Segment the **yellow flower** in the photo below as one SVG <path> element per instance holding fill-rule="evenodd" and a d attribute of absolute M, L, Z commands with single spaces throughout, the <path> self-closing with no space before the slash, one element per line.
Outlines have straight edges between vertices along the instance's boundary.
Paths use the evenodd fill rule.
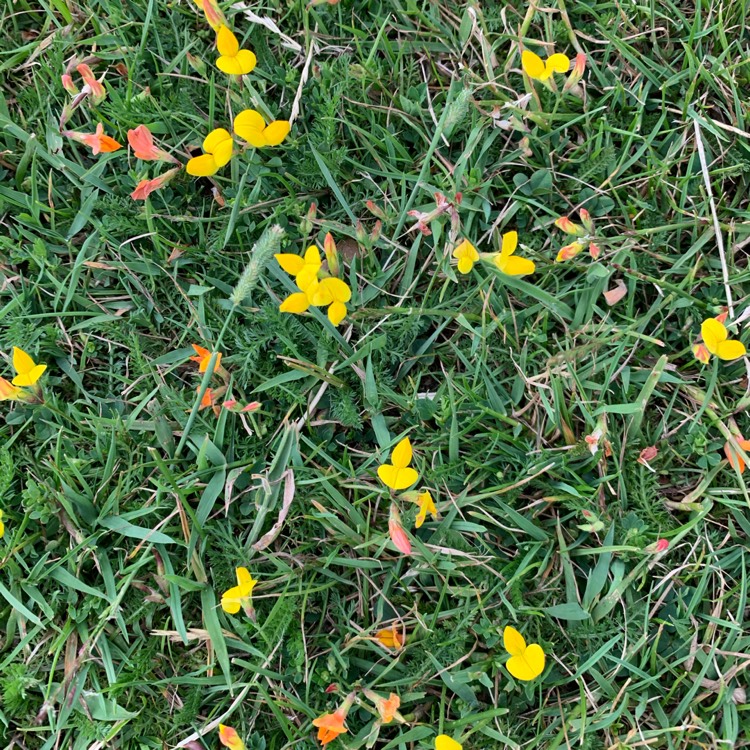
<path fill-rule="evenodd" d="M 0 378 L 0 401 L 7 400 L 15 400 L 19 399 L 22 393 L 21 389 L 13 385 L 4 378 Z"/>
<path fill-rule="evenodd" d="M 535 265 L 533 261 L 525 258 L 514 256 L 515 251 L 518 243 L 518 235 L 516 231 L 511 231 L 504 234 L 502 238 L 502 243 L 501 252 L 494 256 L 494 263 L 500 271 L 508 275 L 514 276 L 518 276 L 530 274 L 535 271 Z"/>
<path fill-rule="evenodd" d="M 701 324 L 701 334 L 706 347 L 710 353 L 724 360 L 732 360 L 743 356 L 747 353 L 745 347 L 739 340 L 732 340 L 728 338 L 728 332 L 725 326 L 714 318 L 708 318 Z M 18 384 L 14 378 L 14 383 Z"/>
<path fill-rule="evenodd" d="M 238 40 L 231 30 L 225 25 L 221 25 L 218 29 L 216 38 L 217 48 L 221 56 L 217 59 L 216 64 L 221 71 L 230 75 L 242 75 L 250 73 L 255 67 L 257 62 L 255 54 L 249 50 L 240 48 Z"/>
<path fill-rule="evenodd" d="M 579 242 L 574 242 L 561 248 L 556 257 L 556 262 L 560 262 L 573 259 L 575 257 L 582 251 L 584 246 Z"/>
<path fill-rule="evenodd" d="M 424 491 L 418 495 L 419 512 L 416 517 L 415 522 L 416 528 L 420 528 L 426 519 L 427 512 L 431 515 L 434 520 L 438 520 L 438 512 L 430 492 L 428 491 Z"/>
<path fill-rule="evenodd" d="M 12 380 L 12 384 L 16 386 L 31 386 L 37 383 L 41 376 L 47 368 L 47 364 L 36 364 L 29 354 L 17 347 L 13 347 L 12 362 L 17 374 Z"/>
<path fill-rule="evenodd" d="M 274 256 L 284 271 L 295 277 L 295 281 L 298 287 L 304 292 L 312 282 L 317 280 L 318 274 L 322 266 L 321 256 L 318 248 L 313 245 L 306 250 L 304 257 L 289 253 L 277 254 Z"/>
<path fill-rule="evenodd" d="M 202 147 L 204 154 L 190 159 L 186 166 L 187 173 L 194 176 L 209 176 L 214 174 L 231 160 L 233 151 L 233 142 L 230 133 L 223 128 L 217 128 L 210 132 L 203 142 Z"/>
<path fill-rule="evenodd" d="M 506 626 L 503 635 L 504 648 L 512 656 L 505 665 L 512 676 L 523 681 L 533 680 L 543 672 L 545 665 L 545 653 L 539 644 L 527 644 L 523 637 L 517 630 L 510 626 Z"/>
<path fill-rule="evenodd" d="M 380 629 L 375 635 L 375 639 L 383 646 L 388 649 L 399 650 L 404 646 L 404 637 L 398 630 L 397 632 L 395 625 L 388 629 Z"/>
<path fill-rule="evenodd" d="M 1 539 L 4 535 L 5 529 L 4 524 L 2 520 L 3 516 L 3 513 L 0 509 L 0 537 Z"/>
<path fill-rule="evenodd" d="M 524 50 L 522 54 L 522 67 L 525 73 L 531 78 L 536 80 L 545 81 L 552 77 L 554 73 L 566 73 L 570 67 L 570 60 L 566 55 L 558 53 L 552 55 L 544 61 L 537 55 L 529 50 Z"/>
<path fill-rule="evenodd" d="M 282 302 L 279 308 L 281 312 L 300 314 L 308 310 L 310 306 L 322 307 L 328 306 L 327 314 L 330 321 L 334 326 L 338 326 L 346 316 L 347 311 L 346 304 L 351 298 L 351 289 L 343 280 L 332 277 L 325 277 L 319 281 L 315 278 L 304 291 L 293 293 Z"/>
<path fill-rule="evenodd" d="M 265 121 L 260 113 L 251 109 L 246 109 L 238 114 L 235 118 L 233 126 L 235 134 L 242 138 L 255 148 L 280 145 L 286 137 L 290 131 L 291 124 L 287 121 L 281 120 L 275 120 L 266 125 Z"/>
<path fill-rule="evenodd" d="M 453 250 L 452 257 L 458 260 L 458 271 L 463 274 L 467 274 L 472 270 L 473 266 L 479 259 L 479 254 L 475 247 L 467 240 L 465 239 Z"/>
<path fill-rule="evenodd" d="M 343 320 L 347 313 L 346 303 L 351 299 L 352 293 L 350 287 L 343 280 L 333 277 L 325 277 L 318 282 L 314 282 L 307 288 L 306 293 L 310 298 L 312 306 L 328 306 L 327 314 L 330 321 L 334 326 L 338 326 Z"/>
<path fill-rule="evenodd" d="M 241 607 L 244 607 L 247 611 L 250 607 L 252 592 L 257 582 L 245 567 L 236 567 L 236 573 L 238 585 L 227 590 L 222 596 L 221 601 L 221 605 L 225 612 L 232 614 L 238 613 Z"/>
<path fill-rule="evenodd" d="M 436 737 L 435 740 L 435 750 L 462 750 L 462 744 L 447 735 L 443 734 Z"/>
<path fill-rule="evenodd" d="M 219 723 L 219 739 L 222 745 L 232 750 L 246 750 L 246 746 L 234 728 Z"/>
<path fill-rule="evenodd" d="M 391 454 L 391 463 L 379 466 L 377 472 L 379 477 L 388 488 L 395 490 L 403 490 L 414 484 L 419 478 L 418 472 L 409 466 L 411 462 L 413 453 L 409 438 L 405 437 L 396 445 Z"/>

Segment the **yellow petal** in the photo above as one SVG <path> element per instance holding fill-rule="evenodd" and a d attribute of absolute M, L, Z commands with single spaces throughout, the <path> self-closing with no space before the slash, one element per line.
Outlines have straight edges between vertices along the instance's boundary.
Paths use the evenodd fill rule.
<path fill-rule="evenodd" d="M 246 591 L 251 591 L 257 582 L 250 573 L 246 567 L 237 567 L 235 572 L 237 577 L 238 584 L 238 588 L 241 588 Z"/>
<path fill-rule="evenodd" d="M 512 656 L 516 656 L 522 654 L 526 648 L 526 642 L 521 633 L 511 626 L 506 626 L 503 633 L 503 644 L 506 651 Z"/>
<path fill-rule="evenodd" d="M 235 117 L 233 125 L 234 132 L 254 147 L 258 148 L 266 145 L 266 141 L 263 131 L 265 127 L 265 122 L 262 116 L 256 110 L 248 109 L 241 112 Z"/>
<path fill-rule="evenodd" d="M 330 321 L 334 326 L 338 326 L 344 319 L 347 313 L 347 309 L 345 304 L 339 301 L 333 301 L 328 308 L 327 314 Z"/>
<path fill-rule="evenodd" d="M 311 291 L 311 287 L 315 284 L 317 290 L 317 278 L 319 266 L 314 266 L 304 263 L 302 269 L 296 274 L 295 281 L 300 289 L 307 292 Z M 313 304 L 320 305 L 330 304 L 332 299 L 328 293 L 323 295 L 320 302 L 314 301 Z"/>
<path fill-rule="evenodd" d="M 0 523 L 0 537 L 1 539 L 4 535 L 5 529 L 4 524 L 1 520 Z"/>
<path fill-rule="evenodd" d="M 328 277 L 320 280 L 320 286 L 324 287 L 334 301 L 344 303 L 348 302 L 351 298 L 352 294 L 350 287 L 342 280 L 334 277 Z"/>
<path fill-rule="evenodd" d="M 280 312 L 284 312 L 300 314 L 308 310 L 310 303 L 307 296 L 303 291 L 298 293 L 293 293 L 282 302 L 279 308 Z"/>
<path fill-rule="evenodd" d="M 210 154 L 214 153 L 217 147 L 219 147 L 226 142 L 231 140 L 231 135 L 225 128 L 216 128 L 209 133 L 204 140 L 202 146 L 203 151 Z"/>
<path fill-rule="evenodd" d="M 13 347 L 12 360 L 14 368 L 19 375 L 30 372 L 36 366 L 34 361 L 30 355 L 29 355 L 23 350 L 17 347 Z"/>
<path fill-rule="evenodd" d="M 239 50 L 239 43 L 236 37 L 230 29 L 227 26 L 223 25 L 218 29 L 216 40 L 217 48 L 220 54 L 220 55 L 232 58 L 236 56 Z"/>
<path fill-rule="evenodd" d="M 288 121 L 280 120 L 276 120 L 268 124 L 264 131 L 264 135 L 268 146 L 275 146 L 281 144 L 290 132 L 291 125 Z"/>
<path fill-rule="evenodd" d="M 317 246 L 313 245 L 309 246 L 305 252 L 304 258 L 305 264 L 306 264 L 320 268 L 322 264 L 320 252 Z"/>
<path fill-rule="evenodd" d="M 524 50 L 522 54 L 522 68 L 527 75 L 534 79 L 540 79 L 544 76 L 545 66 L 541 58 L 533 52 L 529 50 Z"/>
<path fill-rule="evenodd" d="M 535 271 L 535 265 L 533 261 L 525 258 L 514 256 L 508 257 L 503 259 L 502 256 L 498 256 L 495 261 L 498 268 L 504 273 L 511 276 L 518 276 L 530 274 Z"/>
<path fill-rule="evenodd" d="M 537 644 L 531 644 L 526 649 L 523 654 L 511 657 L 506 664 L 506 667 L 512 676 L 523 681 L 529 681 L 534 679 L 543 672 L 545 664 L 545 656 L 542 648 Z"/>
<path fill-rule="evenodd" d="M 377 473 L 382 482 L 388 487 L 395 490 L 399 472 L 399 469 L 390 464 L 385 464 L 378 467 Z"/>
<path fill-rule="evenodd" d="M 462 750 L 462 744 L 445 734 L 435 737 L 435 750 Z"/>
<path fill-rule="evenodd" d="M 305 264 L 303 258 L 295 254 L 283 253 L 285 254 L 275 254 L 275 258 L 283 270 L 289 274 L 295 276 L 301 271 Z"/>
<path fill-rule="evenodd" d="M 391 461 L 395 467 L 402 468 L 407 467 L 411 462 L 413 454 L 412 447 L 408 435 L 398 443 L 393 450 L 391 456 Z"/>
<path fill-rule="evenodd" d="M 256 67 L 257 59 L 255 55 L 252 51 L 245 49 L 240 49 L 235 58 L 240 68 L 240 74 L 244 75 L 250 73 Z"/>
<path fill-rule="evenodd" d="M 714 318 L 708 318 L 701 324 L 701 334 L 704 342 L 708 350 L 713 354 L 717 354 L 718 345 L 728 339 L 728 333 L 726 327 Z"/>
<path fill-rule="evenodd" d="M 545 66 L 545 72 L 549 72 L 550 76 L 553 72 L 562 73 L 566 73 L 570 67 L 570 60 L 565 54 L 557 53 L 550 56 L 547 60 Z"/>
<path fill-rule="evenodd" d="M 221 602 L 222 609 L 226 612 L 230 614 L 236 614 L 240 611 L 241 605 L 239 599 L 228 599 L 223 596 Z"/>
<path fill-rule="evenodd" d="M 213 154 L 217 169 L 219 169 L 227 164 L 231 160 L 233 153 L 233 148 L 234 144 L 231 138 L 222 142 L 215 147 Z"/>
<path fill-rule="evenodd" d="M 240 63 L 238 57 L 234 56 L 220 56 L 216 61 L 217 68 L 228 75 L 241 75 L 243 71 Z"/>
<path fill-rule="evenodd" d="M 473 267 L 474 262 L 471 258 L 466 256 L 459 257 L 457 268 L 460 273 L 465 274 L 470 273 Z"/>
<path fill-rule="evenodd" d="M 419 475 L 417 471 L 409 467 L 403 468 L 391 467 L 395 469 L 395 475 L 393 478 L 393 483 L 391 484 L 385 483 L 394 490 L 400 490 L 407 489 L 418 481 Z"/>
<path fill-rule="evenodd" d="M 186 165 L 186 169 L 187 173 L 193 176 L 209 176 L 214 174 L 218 169 L 213 154 L 204 154 L 200 156 L 191 158 Z"/>
<path fill-rule="evenodd" d="M 28 372 L 20 374 L 13 378 L 12 384 L 16 386 L 30 386 L 36 383 L 47 368 L 47 364 L 39 364 L 34 367 Z"/>
<path fill-rule="evenodd" d="M 718 344 L 715 354 L 722 360 L 733 360 L 741 357 L 746 354 L 745 346 L 739 340 L 728 340 Z M 14 382 L 17 386 L 22 384 L 16 383 L 14 378 Z"/>
<path fill-rule="evenodd" d="M 517 248 L 518 240 L 518 233 L 515 231 L 509 231 L 502 236 L 501 256 L 504 258 L 513 254 Z"/>

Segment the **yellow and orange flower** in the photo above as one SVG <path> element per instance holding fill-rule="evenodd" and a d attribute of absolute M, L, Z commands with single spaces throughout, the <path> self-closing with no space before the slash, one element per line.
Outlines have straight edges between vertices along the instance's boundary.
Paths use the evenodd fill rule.
<path fill-rule="evenodd" d="M 724 452 L 731 467 L 735 469 L 740 474 L 744 473 L 746 466 L 744 459 L 735 450 L 727 440 L 724 446 Z M 746 440 L 741 436 L 735 436 L 735 439 L 739 447 L 750 456 L 750 440 Z"/>
<path fill-rule="evenodd" d="M 94 133 L 83 133 L 76 131 L 71 131 L 67 130 L 62 133 L 72 140 L 82 143 L 92 149 L 92 154 L 97 155 L 101 153 L 108 153 L 116 151 L 123 147 L 117 141 L 103 132 L 103 125 L 100 121 L 97 125 Z"/>
<path fill-rule="evenodd" d="M 196 356 L 190 357 L 190 361 L 198 363 L 200 373 L 205 373 L 207 369 L 212 353 L 208 349 L 192 343 L 192 347 L 196 353 Z M 214 370 L 217 371 L 221 365 L 222 353 L 218 351 L 217 355 Z"/>
<path fill-rule="evenodd" d="M 398 651 L 404 646 L 404 636 L 398 631 L 394 624 L 391 628 L 381 629 L 375 635 L 375 639 L 383 646 L 388 649 Z"/>
<path fill-rule="evenodd" d="M 354 701 L 355 693 L 350 693 L 339 708 L 332 713 L 327 713 L 313 720 L 312 724 L 318 729 L 317 737 L 323 746 L 328 744 L 340 735 L 348 732 L 345 722 L 349 710 Z"/>
<path fill-rule="evenodd" d="M 231 727 L 221 724 L 219 724 L 219 739 L 222 745 L 230 750 L 246 750 L 246 746 L 235 729 Z"/>

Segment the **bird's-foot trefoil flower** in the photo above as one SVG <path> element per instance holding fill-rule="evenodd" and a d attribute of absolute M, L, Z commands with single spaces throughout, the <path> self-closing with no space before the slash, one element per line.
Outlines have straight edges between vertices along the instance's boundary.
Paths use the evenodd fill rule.
<path fill-rule="evenodd" d="M 5 526 L 3 520 L 3 513 L 1 509 L 0 511 L 0 537 L 1 539 L 4 535 L 5 531 Z"/>
<path fill-rule="evenodd" d="M 77 65 L 76 69 L 83 79 L 86 87 L 87 87 L 94 105 L 99 105 L 106 97 L 106 90 L 103 85 L 104 75 L 99 79 L 96 79 L 91 68 L 84 63 Z"/>
<path fill-rule="evenodd" d="M 152 133 L 145 125 L 141 124 L 134 129 L 129 129 L 127 134 L 128 142 L 136 158 L 145 161 L 161 161 L 179 164 L 178 160 L 166 151 L 156 146 Z"/>
<path fill-rule="evenodd" d="M 731 467 L 735 469 L 740 474 L 744 473 L 746 466 L 745 460 L 743 458 L 727 440 L 724 446 L 724 453 Z M 750 456 L 750 440 L 746 440 L 740 435 L 734 435 L 735 441 L 739 447 L 743 451 Z"/>
<path fill-rule="evenodd" d="M 403 526 L 396 504 L 392 503 L 390 507 L 389 516 L 389 535 L 393 543 L 400 552 L 405 555 L 410 555 L 412 550 L 411 542 Z"/>
<path fill-rule="evenodd" d="M 575 241 L 561 248 L 556 257 L 556 262 L 561 262 L 575 258 L 587 245 L 591 258 L 597 260 L 602 250 L 595 241 L 595 228 L 589 212 L 585 209 L 580 209 L 579 213 L 583 226 L 576 224 L 568 217 L 560 217 L 554 222 L 556 226 L 567 234 L 576 237 Z"/>
<path fill-rule="evenodd" d="M 400 706 L 400 699 L 398 695 L 394 693 L 390 693 L 387 699 L 377 693 L 365 687 L 362 692 L 364 696 L 374 704 L 380 716 L 380 719 L 383 724 L 388 724 L 395 720 L 400 723 L 404 723 L 405 719 L 400 714 L 398 710 Z"/>
<path fill-rule="evenodd" d="M 62 134 L 71 139 L 84 144 L 92 149 L 92 154 L 96 156 L 101 153 L 108 153 L 116 151 L 123 147 L 116 140 L 104 133 L 103 123 L 99 122 L 94 133 L 83 133 L 76 131 L 65 130 Z"/>
<path fill-rule="evenodd" d="M 584 53 L 578 53 L 575 58 L 573 67 L 563 87 L 564 92 L 570 91 L 572 90 L 574 94 L 578 94 L 580 90 L 575 88 L 584 74 L 587 58 Z"/>
<path fill-rule="evenodd" d="M 390 628 L 382 629 L 375 634 L 375 639 L 384 647 L 390 650 L 400 650 L 404 644 L 404 637 L 402 633 L 397 630 L 395 625 Z"/>
<path fill-rule="evenodd" d="M 710 354 L 718 357 L 723 360 L 732 360 L 740 358 L 746 354 L 746 350 L 741 341 L 729 338 L 729 334 L 725 326 L 715 318 L 709 318 L 704 320 L 701 326 L 701 335 L 706 348 Z"/>
<path fill-rule="evenodd" d="M 237 567 L 235 571 L 237 579 L 237 586 L 231 588 L 224 592 L 221 599 L 221 606 L 223 610 L 229 614 L 237 614 L 241 608 L 244 609 L 246 614 L 252 619 L 254 619 L 254 610 L 252 604 L 252 592 L 257 583 L 246 567 Z"/>
<path fill-rule="evenodd" d="M 79 90 L 74 81 L 72 77 L 69 73 L 65 73 L 61 75 L 61 80 L 63 87 L 67 93 L 73 96 L 79 94 Z"/>
<path fill-rule="evenodd" d="M 417 501 L 419 508 L 415 521 L 416 528 L 420 528 L 426 519 L 428 512 L 434 520 L 438 520 L 438 513 L 437 508 L 429 491 L 425 490 L 419 494 Z"/>
<path fill-rule="evenodd" d="M 317 279 L 322 267 L 322 262 L 319 250 L 317 246 L 313 245 L 307 248 L 304 256 L 300 256 L 292 253 L 281 253 L 274 256 L 284 271 L 295 277 L 295 282 L 300 289 L 304 291 Z"/>
<path fill-rule="evenodd" d="M 532 51 L 525 49 L 522 53 L 522 66 L 523 70 L 531 79 L 540 81 L 548 85 L 554 73 L 567 73 L 570 67 L 570 60 L 566 55 L 559 53 L 553 54 L 545 61 Z"/>
<path fill-rule="evenodd" d="M 205 373 L 212 355 L 212 352 L 205 348 L 195 344 L 191 344 L 192 348 L 196 352 L 195 356 L 189 358 L 190 360 L 198 364 L 199 373 Z M 218 351 L 216 358 L 214 369 L 214 372 L 218 372 L 221 365 L 222 353 Z"/>
<path fill-rule="evenodd" d="M 187 173 L 193 176 L 211 176 L 228 163 L 232 157 L 234 144 L 230 133 L 223 128 L 216 128 L 207 135 L 202 144 L 203 155 L 191 158 L 186 165 Z"/>
<path fill-rule="evenodd" d="M 457 266 L 459 272 L 463 274 L 469 274 L 474 265 L 480 258 L 479 254 L 474 245 L 469 240 L 465 239 L 453 250 L 452 257 L 458 261 Z"/>
<path fill-rule="evenodd" d="M 275 120 L 267 124 L 260 113 L 251 109 L 246 109 L 235 116 L 233 125 L 234 133 L 255 148 L 261 148 L 280 145 L 290 132 L 291 125 L 289 121 L 283 120 Z"/>
<path fill-rule="evenodd" d="M 0 401 L 9 400 L 20 400 L 23 395 L 23 390 L 20 388 L 15 386 L 4 378 L 0 378 Z"/>
<path fill-rule="evenodd" d="M 12 362 L 17 375 L 12 379 L 13 386 L 32 386 L 36 384 L 47 368 L 47 364 L 36 364 L 32 357 L 23 350 L 17 347 L 13 347 Z"/>
<path fill-rule="evenodd" d="M 449 736 L 444 734 L 436 736 L 435 741 L 435 750 L 462 750 L 462 744 Z"/>
<path fill-rule="evenodd" d="M 535 679 L 544 671 L 545 663 L 545 655 L 541 645 L 533 643 L 527 645 L 523 636 L 514 628 L 506 625 L 503 635 L 503 641 L 504 647 L 511 657 L 505 665 L 512 676 L 523 681 L 529 681 Z"/>
<path fill-rule="evenodd" d="M 226 24 L 226 20 L 224 15 L 217 3 L 216 0 L 195 0 L 196 3 L 203 12 L 209 24 L 214 31 L 218 31 L 220 27 Z"/>
<path fill-rule="evenodd" d="M 317 737 L 320 742 L 324 746 L 348 731 L 345 723 L 347 715 L 355 699 L 355 693 L 353 692 L 347 696 L 342 704 L 332 713 L 327 713 L 314 719 L 312 723 L 318 730 Z"/>
<path fill-rule="evenodd" d="M 250 73 L 255 68 L 257 61 L 255 54 L 249 50 L 240 48 L 239 42 L 233 32 L 225 24 L 218 27 L 216 42 L 220 56 L 215 63 L 222 72 L 232 75 L 244 75 Z"/>
<path fill-rule="evenodd" d="M 230 750 L 246 750 L 245 744 L 235 729 L 231 727 L 221 724 L 219 724 L 219 739 L 222 745 Z"/>
<path fill-rule="evenodd" d="M 133 200 L 146 200 L 150 194 L 162 188 L 181 171 L 181 167 L 176 167 L 151 180 L 145 179 L 140 181 L 134 190 L 130 195 Z"/>
<path fill-rule="evenodd" d="M 324 251 L 326 258 L 329 273 L 333 276 L 336 277 L 340 276 L 341 268 L 340 270 L 339 255 L 335 240 L 329 231 L 324 238 Z"/>
<path fill-rule="evenodd" d="M 518 235 L 516 231 L 510 231 L 502 235 L 502 243 L 500 253 L 496 253 L 491 256 L 495 265 L 501 272 L 511 276 L 520 276 L 534 273 L 535 269 L 535 263 L 529 259 L 520 257 L 514 255 L 518 244 Z"/>
<path fill-rule="evenodd" d="M 414 484 L 419 478 L 418 472 L 410 466 L 413 455 L 411 443 L 407 435 L 398 443 L 393 450 L 390 457 L 391 462 L 380 465 L 377 470 L 378 476 L 385 485 L 395 491 L 404 490 Z"/>

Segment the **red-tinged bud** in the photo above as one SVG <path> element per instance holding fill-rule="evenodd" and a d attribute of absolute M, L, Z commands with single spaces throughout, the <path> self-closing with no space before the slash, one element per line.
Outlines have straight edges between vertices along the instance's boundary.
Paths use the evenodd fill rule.
<path fill-rule="evenodd" d="M 382 220 L 377 220 L 371 232 L 370 237 L 371 242 L 373 243 L 377 242 L 381 235 L 382 231 Z"/>
<path fill-rule="evenodd" d="M 455 194 L 454 203 L 457 207 L 461 204 L 462 200 L 462 192 L 458 192 Z"/>
<path fill-rule="evenodd" d="M 355 234 L 357 241 L 360 245 L 366 245 L 368 240 L 368 236 L 364 226 L 360 220 L 358 220 L 355 230 Z"/>
<path fill-rule="evenodd" d="M 338 691 L 339 687 L 337 683 L 332 683 L 325 689 L 324 693 L 329 694 L 334 693 Z"/>
<path fill-rule="evenodd" d="M 556 262 L 560 262 L 570 260 L 577 256 L 583 249 L 583 245 L 577 242 L 574 242 L 560 249 L 556 258 Z"/>
<path fill-rule="evenodd" d="M 188 63 L 192 69 L 196 71 L 200 76 L 205 76 L 207 69 L 206 62 L 199 57 L 189 52 L 185 52 Z"/>
<path fill-rule="evenodd" d="M 339 256 L 335 242 L 330 232 L 328 232 L 325 237 L 324 242 L 324 251 L 327 260 L 329 273 L 333 276 L 338 277 L 340 276 L 340 269 Z"/>
<path fill-rule="evenodd" d="M 695 358 L 704 364 L 708 364 L 710 360 L 710 354 L 707 348 L 703 343 L 699 343 L 692 347 L 692 351 Z"/>
<path fill-rule="evenodd" d="M 434 196 L 437 208 L 443 210 L 447 209 L 450 204 L 446 197 L 440 192 L 435 192 Z"/>
<path fill-rule="evenodd" d="M 372 214 L 377 218 L 382 220 L 386 219 L 384 211 L 371 200 L 367 200 L 365 205 Z"/>
<path fill-rule="evenodd" d="M 601 253 L 601 249 L 595 242 L 590 242 L 588 248 L 590 256 L 593 260 L 597 260 Z"/>
<path fill-rule="evenodd" d="M 585 54 L 579 52 L 575 59 L 573 68 L 570 73 L 563 88 L 565 92 L 569 91 L 578 84 L 582 77 L 585 70 L 587 59 Z"/>
<path fill-rule="evenodd" d="M 584 232 L 580 226 L 576 224 L 567 217 L 560 217 L 553 223 L 560 229 L 566 233 L 575 236 L 583 236 Z"/>
<path fill-rule="evenodd" d="M 648 465 L 649 462 L 655 459 L 658 455 L 658 449 L 654 446 L 649 446 L 641 451 L 638 458 L 638 462 L 644 465 Z"/>
<path fill-rule="evenodd" d="M 72 76 L 66 73 L 61 76 L 61 80 L 64 90 L 73 96 L 79 93 L 79 90 L 73 81 Z"/>
<path fill-rule="evenodd" d="M 261 408 L 261 403 L 256 401 L 249 403 L 242 408 L 241 411 L 243 413 L 255 412 Z"/>
<path fill-rule="evenodd" d="M 392 542 L 401 553 L 405 555 L 410 555 L 412 550 L 410 540 L 403 527 L 398 510 L 395 504 L 392 504 L 390 509 L 389 524 L 389 534 Z"/>
<path fill-rule="evenodd" d="M 584 208 L 579 210 L 579 215 L 585 229 L 589 234 L 593 234 L 595 230 L 594 223 L 588 210 Z"/>
<path fill-rule="evenodd" d="M 725 309 L 720 314 L 715 317 L 716 320 L 723 325 L 726 321 L 728 316 L 728 311 L 729 310 Z"/>

